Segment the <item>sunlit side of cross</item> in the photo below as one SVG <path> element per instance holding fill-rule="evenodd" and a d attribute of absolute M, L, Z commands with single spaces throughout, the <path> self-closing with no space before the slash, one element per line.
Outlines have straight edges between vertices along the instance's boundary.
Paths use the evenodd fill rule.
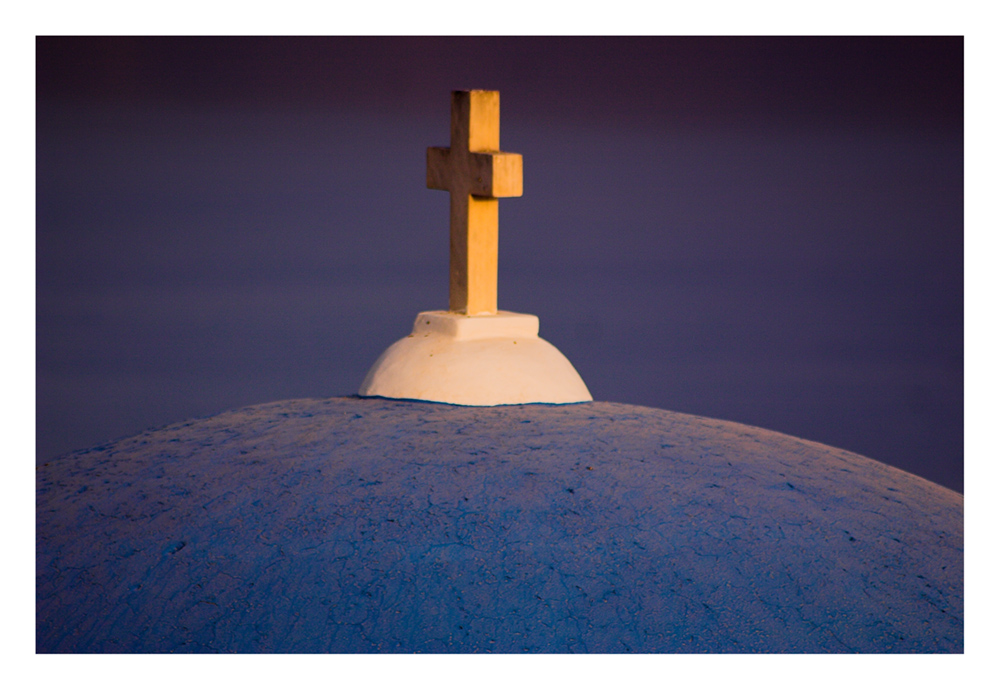
<path fill-rule="evenodd" d="M 522 162 L 521 154 L 499 152 L 499 91 L 470 90 L 452 92 L 451 131 L 451 148 L 429 147 L 427 153 L 427 187 L 450 191 L 450 274 L 449 311 L 471 316 L 497 314 L 498 198 L 522 196 Z"/>

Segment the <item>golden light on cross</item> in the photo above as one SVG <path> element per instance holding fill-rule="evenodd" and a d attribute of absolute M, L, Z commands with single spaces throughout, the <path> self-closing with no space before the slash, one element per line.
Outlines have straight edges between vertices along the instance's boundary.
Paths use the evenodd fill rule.
<path fill-rule="evenodd" d="M 498 198 L 522 195 L 522 155 L 499 151 L 499 91 L 470 90 L 452 92 L 451 148 L 429 147 L 427 153 L 427 187 L 450 191 L 450 274 L 449 311 L 473 316 L 497 314 Z"/>
<path fill-rule="evenodd" d="M 451 147 L 430 147 L 427 152 L 427 187 L 450 191 L 450 286 L 449 311 L 419 311 L 410 334 L 392 344 L 376 361 L 361 384 L 358 395 L 479 406 L 539 403 L 558 404 L 591 401 L 592 396 L 575 368 L 557 348 L 539 336 L 539 319 L 535 315 L 497 310 L 498 199 L 522 194 L 522 156 L 499 151 L 499 92 L 476 90 L 452 92 Z"/>

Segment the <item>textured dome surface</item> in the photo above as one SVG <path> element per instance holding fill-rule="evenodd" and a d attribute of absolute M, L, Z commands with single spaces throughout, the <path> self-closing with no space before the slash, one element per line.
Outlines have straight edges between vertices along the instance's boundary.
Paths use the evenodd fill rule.
<path fill-rule="evenodd" d="M 46 652 L 959 652 L 963 650 L 963 496 L 866 457 L 759 428 L 614 402 L 479 408 L 381 399 L 335 398 L 265 404 L 170 426 L 56 459 L 37 469 L 37 651 Z"/>

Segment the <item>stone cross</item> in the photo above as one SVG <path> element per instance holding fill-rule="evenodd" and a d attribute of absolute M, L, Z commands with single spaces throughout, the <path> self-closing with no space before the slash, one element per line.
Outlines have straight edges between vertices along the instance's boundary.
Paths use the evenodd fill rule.
<path fill-rule="evenodd" d="M 522 196 L 522 155 L 499 151 L 499 91 L 470 90 L 452 92 L 450 148 L 430 147 L 427 152 L 427 187 L 450 191 L 450 276 L 449 311 L 473 316 L 495 314 L 497 305 L 498 198 Z"/>

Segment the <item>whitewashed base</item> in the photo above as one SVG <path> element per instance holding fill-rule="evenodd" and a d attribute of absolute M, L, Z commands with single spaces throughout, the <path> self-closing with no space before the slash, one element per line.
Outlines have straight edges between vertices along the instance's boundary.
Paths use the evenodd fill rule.
<path fill-rule="evenodd" d="M 552 345 L 538 336 L 539 323 L 538 316 L 501 311 L 491 316 L 469 316 L 443 311 L 429 311 L 418 314 L 411 334 L 390 346 L 374 364 L 361 386 L 359 395 L 432 401 L 475 406 L 533 403 L 569 403 L 592 401 L 590 392 L 569 360 Z"/>

